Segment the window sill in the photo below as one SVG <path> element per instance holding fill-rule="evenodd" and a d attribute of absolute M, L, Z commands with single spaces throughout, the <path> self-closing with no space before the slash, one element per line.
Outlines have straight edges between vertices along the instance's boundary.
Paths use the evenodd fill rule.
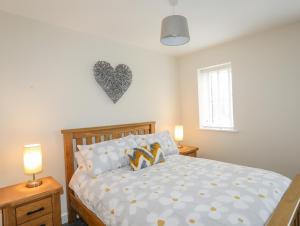
<path fill-rule="evenodd" d="M 238 133 L 239 131 L 235 128 L 227 128 L 211 127 L 200 127 L 199 130 L 207 130 L 212 131 L 225 132 Z"/>

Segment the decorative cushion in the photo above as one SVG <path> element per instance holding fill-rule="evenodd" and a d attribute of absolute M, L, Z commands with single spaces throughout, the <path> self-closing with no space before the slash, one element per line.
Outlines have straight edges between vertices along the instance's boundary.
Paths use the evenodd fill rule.
<path fill-rule="evenodd" d="M 144 147 L 138 147 L 127 151 L 127 152 L 129 159 L 130 165 L 133 170 L 138 170 L 151 166 L 154 158 L 153 157 L 153 156 L 149 150 L 147 150 L 146 146 Z"/>
<path fill-rule="evenodd" d="M 128 150 L 127 151 L 131 168 L 136 171 L 150 166 L 165 161 L 164 154 L 159 143 L 154 143 L 146 146 L 138 147 Z"/>
<path fill-rule="evenodd" d="M 156 164 L 162 162 L 166 161 L 165 160 L 164 152 L 161 149 L 161 148 L 160 144 L 156 142 L 157 143 L 150 144 L 148 150 L 150 150 L 150 151 L 153 156 L 152 166 L 154 164 Z"/>
<path fill-rule="evenodd" d="M 88 172 L 91 177 L 95 177 L 104 172 L 120 168 L 124 166 L 129 165 L 129 160 L 125 150 L 131 149 L 137 147 L 137 145 L 132 135 L 126 137 L 102 142 L 89 145 L 78 145 L 79 152 L 83 158 Z"/>
<path fill-rule="evenodd" d="M 155 143 L 159 143 L 161 146 L 162 151 L 164 152 L 165 156 L 173 154 L 178 154 L 179 152 L 176 144 L 173 139 L 170 135 L 168 131 L 165 131 L 156 133 L 152 134 L 140 135 L 135 135 L 134 138 L 138 146 L 144 146 L 149 145 Z"/>

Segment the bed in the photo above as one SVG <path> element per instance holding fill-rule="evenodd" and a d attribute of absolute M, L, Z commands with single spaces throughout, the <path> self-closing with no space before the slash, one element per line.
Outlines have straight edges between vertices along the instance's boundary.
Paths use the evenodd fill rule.
<path fill-rule="evenodd" d="M 69 223 L 75 220 L 77 214 L 89 225 L 109 226 L 122 225 L 138 226 L 143 225 L 203 225 L 207 226 L 232 225 L 254 225 L 282 226 L 287 225 L 300 226 L 299 212 L 300 179 L 298 175 L 292 182 L 287 178 L 273 172 L 210 160 L 176 155 L 167 156 L 166 162 L 134 172 L 126 167 L 102 174 L 96 178 L 90 178 L 78 170 L 74 160 L 74 154 L 77 145 L 97 143 L 103 141 L 123 137 L 130 134 L 146 134 L 155 132 L 155 122 L 140 123 L 78 129 L 62 130 L 64 138 L 66 180 L 67 187 L 68 217 Z M 139 214 L 139 218 L 134 218 L 135 214 Z M 127 207 L 126 203 L 133 204 Z M 268 195 L 273 198 L 267 199 Z"/>

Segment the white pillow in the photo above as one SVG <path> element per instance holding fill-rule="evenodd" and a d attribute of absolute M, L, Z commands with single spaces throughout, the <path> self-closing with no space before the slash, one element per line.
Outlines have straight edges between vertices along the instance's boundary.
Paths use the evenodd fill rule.
<path fill-rule="evenodd" d="M 152 144 L 157 142 L 158 143 L 160 144 L 161 148 L 165 155 L 165 156 L 173 154 L 178 154 L 179 152 L 176 144 L 173 139 L 170 135 L 168 131 L 162 131 L 164 132 L 160 132 L 152 134 L 139 135 L 135 135 L 134 138 L 138 146 L 144 146 Z"/>
<path fill-rule="evenodd" d="M 126 137 L 102 142 L 89 145 L 78 145 L 79 152 L 83 158 L 88 172 L 90 176 L 94 177 L 104 172 L 123 167 L 129 164 L 129 160 L 125 150 L 128 150 L 137 147 L 137 145 L 132 135 Z"/>
<path fill-rule="evenodd" d="M 85 161 L 83 157 L 79 151 L 75 152 L 74 154 L 78 167 L 78 169 L 81 171 L 87 171 L 86 165 Z"/>

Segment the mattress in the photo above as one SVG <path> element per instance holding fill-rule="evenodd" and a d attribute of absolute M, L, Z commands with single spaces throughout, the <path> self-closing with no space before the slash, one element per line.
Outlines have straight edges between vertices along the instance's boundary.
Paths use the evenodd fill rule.
<path fill-rule="evenodd" d="M 108 226 L 183 226 L 187 225 L 208 226 L 237 225 L 262 226 L 266 223 L 290 184 L 291 180 L 279 174 L 269 171 L 200 158 L 177 155 L 167 156 L 166 161 L 138 171 L 132 171 L 129 167 L 125 167 L 101 174 L 97 177 L 91 178 L 86 172 L 77 170 L 71 180 L 69 185 L 83 203 L 93 212 Z"/>

